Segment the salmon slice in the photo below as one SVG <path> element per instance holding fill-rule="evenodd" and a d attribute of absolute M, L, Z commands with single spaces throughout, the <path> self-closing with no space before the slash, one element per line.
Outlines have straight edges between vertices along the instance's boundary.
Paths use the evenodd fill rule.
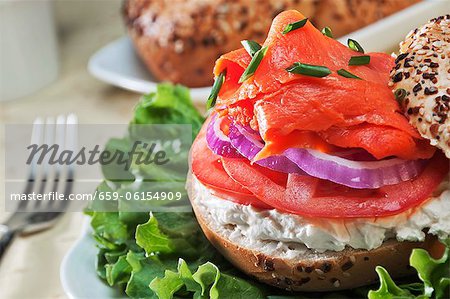
<path fill-rule="evenodd" d="M 427 141 L 423 139 L 414 138 L 395 128 L 364 123 L 359 125 L 345 128 L 341 128 L 333 127 L 319 134 L 322 138 L 330 143 L 338 146 L 351 148 L 354 147 L 363 148 L 372 154 L 375 158 L 380 159 L 387 157 L 385 153 L 390 153 L 390 155 L 406 159 L 413 157 L 416 159 L 427 159 L 435 153 L 435 148 L 431 147 Z"/>
<path fill-rule="evenodd" d="M 289 147 L 299 147 L 326 148 L 323 143 L 328 143 L 332 146 L 363 148 L 379 159 L 392 156 L 396 156 L 406 159 L 430 158 L 436 150 L 425 142 L 402 114 L 398 105 L 388 84 L 390 71 L 394 65 L 394 59 L 385 53 L 373 53 L 363 54 L 353 50 L 333 39 L 325 36 L 308 21 L 304 27 L 292 31 L 286 34 L 282 33 L 286 25 L 304 19 L 303 15 L 296 11 L 286 11 L 276 16 L 264 45 L 268 50 L 253 76 L 241 84 L 237 82 L 251 60 L 250 56 L 243 48 L 224 55 L 217 61 L 214 72 L 217 75 L 226 70 L 226 79 L 219 94 L 216 108 L 222 114 L 228 113 L 236 120 L 259 130 L 266 145 L 255 159 L 259 159 L 282 152 Z M 323 78 L 318 78 L 290 73 L 285 70 L 295 62 L 325 66 L 331 70 L 332 74 Z M 347 66 L 351 56 L 370 55 L 370 63 L 366 65 Z M 363 80 L 344 78 L 335 72 L 340 69 L 346 69 Z M 380 140 L 394 142 L 387 146 Z"/>
<path fill-rule="evenodd" d="M 364 148 L 375 157 L 379 159 L 391 156 L 396 156 L 407 159 L 411 157 L 422 158 L 430 158 L 434 152 L 434 148 L 425 146 L 418 133 L 399 112 L 399 108 L 391 91 L 387 88 L 380 88 L 379 84 L 358 80 L 336 77 L 328 78 L 309 78 L 293 84 L 286 85 L 276 92 L 254 102 L 254 114 L 259 121 L 259 130 L 261 135 L 266 142 L 266 146 L 254 159 L 260 159 L 274 154 L 278 154 L 291 147 L 304 147 L 305 141 L 298 138 L 292 138 L 297 130 L 320 132 L 327 131 L 326 135 L 318 135 L 327 137 L 326 141 L 333 145 L 349 148 L 354 147 Z M 355 126 L 361 124 L 366 124 L 374 130 L 373 136 L 378 136 L 367 143 L 367 137 L 370 132 L 366 132 L 359 144 L 357 138 L 363 135 L 355 135 L 350 140 L 350 136 L 343 134 L 337 134 L 338 130 L 328 130 L 332 128 L 343 129 L 350 126 Z M 380 146 L 380 135 L 384 132 L 390 136 L 398 137 L 395 141 L 398 146 L 395 151 L 390 146 Z M 283 139 L 291 140 L 297 144 L 290 142 L 279 142 Z M 333 132 L 338 135 L 332 137 Z M 406 148 L 401 150 L 402 145 Z"/>
<path fill-rule="evenodd" d="M 260 122 L 260 132 L 263 137 L 267 135 L 269 130 L 278 130 L 283 134 L 287 134 L 296 129 L 319 131 L 325 130 L 333 126 L 352 125 L 365 122 L 383 125 L 389 121 L 396 120 L 388 125 L 406 132 L 418 138 L 419 134 L 410 126 L 406 118 L 399 113 L 400 109 L 392 93 L 389 89 L 374 83 L 331 75 L 325 78 L 308 77 L 294 83 L 285 85 L 277 91 L 254 101 L 254 113 L 258 119 L 265 120 Z"/>
<path fill-rule="evenodd" d="M 269 93 L 279 88 L 282 84 L 297 79 L 298 75 L 290 73 L 285 70 L 295 62 L 326 66 L 333 71 L 343 68 L 368 81 L 384 84 L 388 83 L 390 71 L 395 64 L 393 59 L 390 55 L 383 53 L 373 53 L 363 54 L 352 50 L 334 39 L 325 36 L 309 22 L 302 28 L 291 32 L 285 35 L 281 33 L 287 24 L 295 22 L 305 18 L 299 11 L 290 10 L 279 14 L 274 20 L 266 40 L 263 46 L 270 47 L 253 77 L 242 85 L 236 97 L 231 97 L 235 101 L 253 97 L 258 93 Z M 251 58 L 243 48 L 224 55 L 217 61 L 214 71 L 216 76 L 225 69 L 229 67 L 235 68 L 239 67 L 242 73 L 250 62 Z M 370 65 L 356 66 L 348 66 L 348 62 L 351 56 L 371 55 L 371 61 Z"/>

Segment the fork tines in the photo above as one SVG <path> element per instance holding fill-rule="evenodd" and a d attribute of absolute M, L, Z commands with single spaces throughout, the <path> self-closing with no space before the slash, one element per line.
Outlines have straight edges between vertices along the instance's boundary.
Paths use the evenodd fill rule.
<path fill-rule="evenodd" d="M 74 165 L 71 163 L 66 163 L 70 152 L 75 153 L 77 145 L 77 116 L 72 114 L 55 117 L 39 118 L 34 120 L 31 141 L 31 145 L 36 145 L 38 150 L 32 157 L 27 182 L 23 194 L 42 194 L 47 196 L 47 200 L 21 200 L 17 211 L 38 212 L 60 212 L 66 210 L 67 206 L 69 202 L 68 197 L 72 190 L 74 177 Z M 54 200 L 59 199 L 58 195 L 63 196 L 65 200 Z"/>

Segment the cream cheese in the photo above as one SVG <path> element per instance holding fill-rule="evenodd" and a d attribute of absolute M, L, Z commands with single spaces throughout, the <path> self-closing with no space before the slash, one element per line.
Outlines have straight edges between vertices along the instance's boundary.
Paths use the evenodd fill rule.
<path fill-rule="evenodd" d="M 226 228 L 233 227 L 233 232 L 230 237 L 240 238 L 244 237 L 249 243 L 249 247 L 255 247 L 257 243 L 277 242 L 298 245 L 303 245 L 318 252 L 323 252 L 328 250 L 341 251 L 347 246 L 357 249 L 373 249 L 378 247 L 387 239 L 396 238 L 400 241 L 423 241 L 425 237 L 424 229 L 429 228 L 428 232 L 445 238 L 450 235 L 450 186 L 447 181 L 439 187 L 434 196 L 422 206 L 394 216 L 379 218 L 361 218 L 348 220 L 336 219 L 318 219 L 308 218 L 293 214 L 283 213 L 275 209 L 271 210 L 262 210 L 249 206 L 238 204 L 218 197 L 212 194 L 210 190 L 193 177 L 191 184 L 195 204 L 215 222 L 214 226 Z"/>

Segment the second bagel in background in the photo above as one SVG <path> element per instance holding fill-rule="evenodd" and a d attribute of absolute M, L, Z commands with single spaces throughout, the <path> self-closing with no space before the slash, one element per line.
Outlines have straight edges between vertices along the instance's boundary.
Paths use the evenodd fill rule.
<path fill-rule="evenodd" d="M 149 70 L 158 80 L 184 84 L 190 87 L 210 86 L 212 84 L 211 67 L 220 55 L 240 47 L 240 41 L 247 39 L 262 42 L 274 17 L 283 10 L 295 9 L 303 12 L 317 28 L 331 27 L 334 36 L 338 37 L 363 27 L 413 4 L 420 0 L 280 0 L 267 0 L 263 1 L 253 0 L 228 1 L 224 0 L 174 0 L 125 0 L 123 7 L 124 20 L 137 52 Z"/>

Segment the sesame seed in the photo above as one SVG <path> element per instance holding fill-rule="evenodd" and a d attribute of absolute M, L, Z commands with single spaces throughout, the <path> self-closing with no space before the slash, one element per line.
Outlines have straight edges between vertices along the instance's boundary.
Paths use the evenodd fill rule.
<path fill-rule="evenodd" d="M 323 271 L 320 269 L 315 269 L 314 271 L 319 275 L 324 275 L 324 271 Z"/>
<path fill-rule="evenodd" d="M 426 87 L 424 90 L 424 94 L 427 95 L 433 95 L 438 93 L 438 89 L 437 88 L 433 86 L 434 87 Z"/>
<path fill-rule="evenodd" d="M 431 68 L 438 68 L 439 66 L 439 64 L 435 62 L 431 62 L 430 65 Z"/>
<path fill-rule="evenodd" d="M 401 72 L 396 73 L 393 77 L 392 80 L 395 83 L 401 81 L 403 78 L 403 73 Z"/>
<path fill-rule="evenodd" d="M 333 286 L 337 288 L 340 287 L 340 282 L 341 281 L 337 280 L 333 283 Z"/>
<path fill-rule="evenodd" d="M 399 55 L 398 56 L 395 61 L 396 64 L 407 57 L 408 55 L 408 53 L 403 53 Z"/>
<path fill-rule="evenodd" d="M 443 43 L 442 45 L 442 41 L 438 41 L 440 40 L 433 42 L 432 45 L 439 48 L 440 47 L 442 47 Z"/>
<path fill-rule="evenodd" d="M 413 92 L 417 92 L 416 93 L 421 90 L 422 90 L 422 87 L 420 83 L 416 84 L 413 88 Z"/>

